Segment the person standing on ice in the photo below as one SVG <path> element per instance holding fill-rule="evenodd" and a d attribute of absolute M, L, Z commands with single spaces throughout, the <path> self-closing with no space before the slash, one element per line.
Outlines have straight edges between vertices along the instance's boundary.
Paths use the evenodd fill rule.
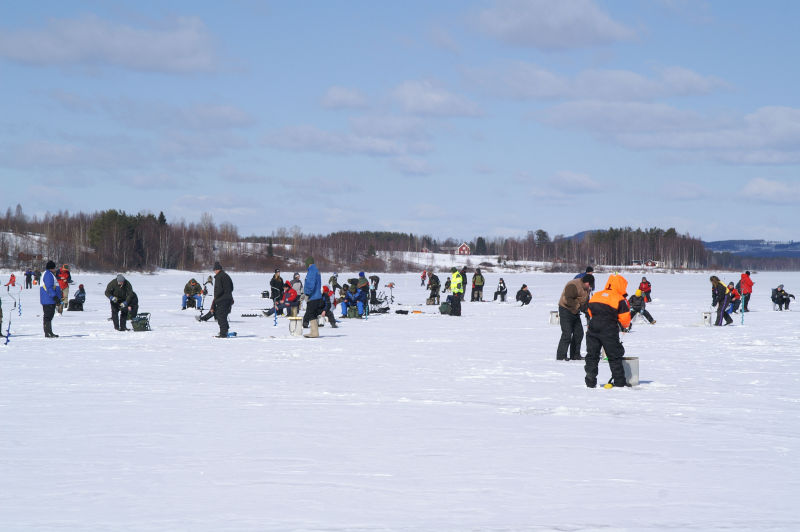
<path fill-rule="evenodd" d="M 742 312 L 749 312 L 749 307 L 748 309 L 749 301 L 751 296 L 754 283 L 750 277 L 751 273 L 750 271 L 745 271 L 741 276 L 740 280 L 740 284 L 742 299 Z"/>
<path fill-rule="evenodd" d="M 219 326 L 219 333 L 216 337 L 223 338 L 227 338 L 229 330 L 228 316 L 234 303 L 234 300 L 232 295 L 234 287 L 231 278 L 222 268 L 217 260 L 213 265 L 214 277 L 214 296 L 211 310 Z"/>
<path fill-rule="evenodd" d="M 647 280 L 645 276 L 643 276 L 639 286 L 639 288 L 642 292 L 646 302 L 652 302 L 651 293 L 651 283 Z"/>
<path fill-rule="evenodd" d="M 128 316 L 128 301 L 133 293 L 132 285 L 122 274 L 118 274 L 107 286 L 104 294 L 109 299 L 111 308 L 113 322 L 115 330 L 122 331 L 130 330 L 126 328 L 126 323 Z"/>
<path fill-rule="evenodd" d="M 594 283 L 594 277 L 591 273 L 587 273 L 583 277 L 572 279 L 565 285 L 558 303 L 559 320 L 562 333 L 557 347 L 556 360 L 568 360 L 567 354 L 569 349 L 569 360 L 582 360 L 583 358 L 580 353 L 584 334 L 580 313 L 586 311 L 589 299 L 591 287 Z"/>
<path fill-rule="evenodd" d="M 52 332 L 52 320 L 55 314 L 56 305 L 60 302 L 62 297 L 61 290 L 56 279 L 55 274 L 56 264 L 51 260 L 46 263 L 45 271 L 40 284 L 40 300 L 43 310 L 43 326 L 45 337 L 50 338 L 57 338 L 58 336 Z"/>
<path fill-rule="evenodd" d="M 588 304 L 588 311 L 590 318 L 586 339 L 587 351 L 585 359 L 585 383 L 588 388 L 596 388 L 601 347 L 605 350 L 612 376 L 611 384 L 615 387 L 629 386 L 626 380 L 622 361 L 625 351 L 619 338 L 620 326 L 625 330 L 629 329 L 631 318 L 628 303 L 626 298 L 627 280 L 622 276 L 614 274 L 609 277 L 605 289 L 593 295 Z"/>
<path fill-rule="evenodd" d="M 451 302 L 451 311 L 450 315 L 455 316 L 461 316 L 461 301 L 464 291 L 464 283 L 462 275 L 454 266 L 451 270 L 450 286 L 452 293 L 452 297 L 448 298 Z"/>
<path fill-rule="evenodd" d="M 307 300 L 305 313 L 302 322 L 303 328 L 311 327 L 311 331 L 307 337 L 319 337 L 317 319 L 321 312 L 323 305 L 321 287 L 322 289 L 321 275 L 315 263 L 313 257 L 308 257 L 305 262 L 308 269 L 303 290 Z"/>
<path fill-rule="evenodd" d="M 711 276 L 710 280 L 712 287 L 712 301 L 711 306 L 717 306 L 717 316 L 715 322 L 715 326 L 723 326 L 723 318 L 726 326 L 733 322 L 733 321 L 727 311 L 727 307 L 730 301 L 730 295 L 727 286 L 716 276 Z"/>

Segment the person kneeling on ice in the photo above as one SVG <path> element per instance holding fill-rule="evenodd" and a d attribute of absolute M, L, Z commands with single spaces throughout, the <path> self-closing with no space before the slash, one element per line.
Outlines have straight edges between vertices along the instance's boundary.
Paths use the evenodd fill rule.
<path fill-rule="evenodd" d="M 532 299 L 532 295 L 526 284 L 523 284 L 520 290 L 516 294 L 516 301 L 520 301 L 522 304 L 522 306 L 526 305 L 530 303 Z"/>
<path fill-rule="evenodd" d="M 625 351 L 619 337 L 621 326 L 625 331 L 629 328 L 631 321 L 631 315 L 626 297 L 627 281 L 623 276 L 612 274 L 606 284 L 606 288 L 592 296 L 588 304 L 588 313 L 591 318 L 586 335 L 585 380 L 586 387 L 596 388 L 601 347 L 605 350 L 612 376 L 612 381 L 605 387 L 619 387 L 628 386 L 622 361 Z"/>
<path fill-rule="evenodd" d="M 733 282 L 729 282 L 727 287 L 730 295 L 730 303 L 727 310 L 729 314 L 733 313 L 737 313 L 741 303 L 741 294 L 736 288 Z"/>
<path fill-rule="evenodd" d="M 320 315 L 327 318 L 330 323 L 332 328 L 337 328 L 336 319 L 335 319 L 333 307 L 331 299 L 332 299 L 333 293 L 326 284 L 322 290 L 322 297 L 323 305 L 322 310 Z"/>
<path fill-rule="evenodd" d="M 265 316 L 271 316 L 277 311 L 280 316 L 283 310 L 289 310 L 293 307 L 299 307 L 300 303 L 297 292 L 293 289 L 290 281 L 286 281 L 284 288 L 283 295 L 280 301 L 276 300 L 274 307 L 264 312 Z M 289 314 L 293 314 L 290 311 Z"/>
<path fill-rule="evenodd" d="M 184 287 L 184 293 L 182 297 L 182 310 L 186 310 L 187 306 L 187 303 L 194 302 L 190 305 L 202 311 L 202 297 L 203 289 L 199 284 L 196 279 L 192 278 Z"/>
<path fill-rule="evenodd" d="M 773 289 L 772 297 L 772 301 L 777 305 L 777 310 L 781 311 L 785 309 L 785 310 L 789 310 L 789 306 L 790 300 L 796 297 L 792 294 L 787 293 L 784 289 L 784 285 L 780 284 L 776 289 Z"/>
<path fill-rule="evenodd" d="M 631 310 L 631 326 L 634 317 L 640 313 L 647 319 L 650 324 L 655 324 L 656 322 L 651 315 L 646 309 L 646 305 L 645 298 L 641 290 L 637 289 L 634 295 L 629 298 L 629 303 Z"/>

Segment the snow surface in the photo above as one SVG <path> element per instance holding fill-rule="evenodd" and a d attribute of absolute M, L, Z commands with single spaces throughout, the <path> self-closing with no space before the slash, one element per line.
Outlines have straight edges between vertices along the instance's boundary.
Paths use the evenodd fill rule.
<path fill-rule="evenodd" d="M 556 362 L 554 353 L 561 330 L 547 320 L 569 275 L 540 273 L 504 274 L 512 297 L 523 281 L 533 289 L 532 305 L 464 302 L 462 318 L 438 315 L 438 308 L 425 305 L 418 274 L 381 275 L 381 285 L 394 280 L 398 307 L 423 314 L 371 316 L 368 320 L 342 320 L 339 329 L 321 328 L 321 339 L 290 338 L 286 319 L 240 318 L 241 313 L 264 307 L 268 275 L 231 273 L 236 287 L 232 327 L 238 338 L 216 340 L 217 324 L 196 322 L 194 310 L 179 311 L 182 287 L 191 276 L 203 280 L 209 273 L 168 272 L 128 275 L 145 311 L 152 313 L 152 332 L 114 332 L 103 290 L 112 275 L 72 273 L 89 292 L 85 312 L 65 312 L 53 320 L 58 339 L 43 338 L 38 290 L 21 291 L 22 317 L 3 290 L 4 332 L 10 317 L 12 338 L 0 351 L 0 530 L 133 530 L 800 530 L 798 422 L 800 418 L 800 312 L 773 312 L 769 289 L 782 282 L 790 292 L 800 292 L 800 273 L 758 273 L 750 313 L 730 327 L 704 327 L 701 318 L 710 301 L 709 273 L 649 274 L 655 300 L 648 307 L 658 324 L 637 323 L 624 340 L 628 356 L 640 356 L 640 386 L 628 389 L 586 389 L 581 362 Z M 490 299 L 499 274 L 489 274 L 485 298 Z M 609 378 L 607 363 L 601 362 L 600 380 Z"/>

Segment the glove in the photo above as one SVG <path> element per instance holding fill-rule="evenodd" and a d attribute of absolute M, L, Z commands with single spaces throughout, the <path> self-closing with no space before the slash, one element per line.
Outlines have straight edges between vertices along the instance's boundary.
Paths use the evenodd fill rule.
<path fill-rule="evenodd" d="M 111 297 L 110 300 L 112 303 L 116 303 L 118 300 L 118 298 L 114 296 L 115 297 Z"/>
<path fill-rule="evenodd" d="M 124 301 L 119 303 L 119 308 L 121 309 L 125 309 L 126 305 L 126 304 Z"/>

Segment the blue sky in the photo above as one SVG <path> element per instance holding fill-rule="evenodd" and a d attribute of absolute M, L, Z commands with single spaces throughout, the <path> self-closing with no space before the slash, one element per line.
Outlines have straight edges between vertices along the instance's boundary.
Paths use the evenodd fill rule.
<path fill-rule="evenodd" d="M 346 229 L 403 231 L 464 239 L 476 236 L 516 236 L 541 227 L 552 236 L 611 226 L 669 227 L 709 240 L 745 238 L 800 240 L 800 109 L 798 75 L 800 2 L 646 0 L 311 2 L 107 2 L 99 1 L 6 3 L 0 23 L 0 179 L 5 207 L 21 203 L 26 213 L 116 210 L 164 212 L 168 219 L 198 222 L 202 213 L 237 226 L 241 234 L 268 234 L 282 225 L 317 234 Z"/>

